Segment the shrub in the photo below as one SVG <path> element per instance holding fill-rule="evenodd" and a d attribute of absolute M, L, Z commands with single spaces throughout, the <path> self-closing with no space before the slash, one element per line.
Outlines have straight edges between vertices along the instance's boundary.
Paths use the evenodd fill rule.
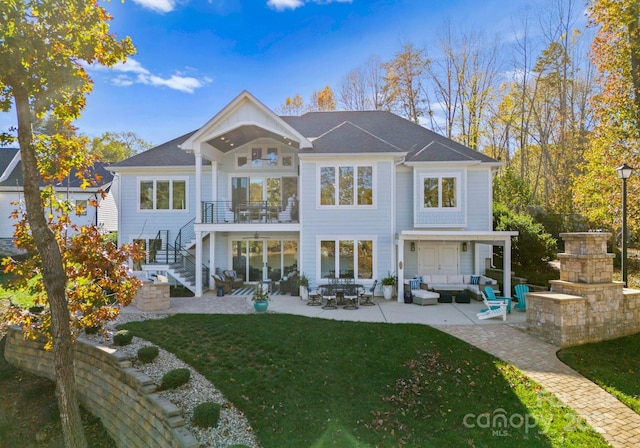
<path fill-rule="evenodd" d="M 128 330 L 118 330 L 114 335 L 113 340 L 115 345 L 118 346 L 124 346 L 130 344 L 132 340 L 133 336 L 133 334 Z"/>
<path fill-rule="evenodd" d="M 85 327 L 84 330 L 87 335 L 91 335 L 96 334 L 100 331 L 100 326 L 96 325 L 92 325 L 92 326 Z"/>
<path fill-rule="evenodd" d="M 149 363 L 153 361 L 158 355 L 159 351 L 158 347 L 154 346 L 144 346 L 137 351 L 137 356 L 139 361 L 143 363 Z"/>
<path fill-rule="evenodd" d="M 164 374 L 162 378 L 161 387 L 159 387 L 163 390 L 170 389 L 174 389 L 181 386 L 185 384 L 189 381 L 190 377 L 190 370 L 186 368 L 179 368 L 170 371 Z"/>
<path fill-rule="evenodd" d="M 193 416 L 195 425 L 199 427 L 204 428 L 212 427 L 216 426 L 220 416 L 220 411 L 221 407 L 218 403 L 210 402 L 205 402 L 195 407 Z"/>
<path fill-rule="evenodd" d="M 541 224 L 535 222 L 529 215 L 523 214 L 517 214 L 500 205 L 495 205 L 493 213 L 495 231 L 518 231 L 519 235 L 512 240 L 512 262 L 515 268 L 520 268 L 538 270 L 543 268 L 549 260 L 553 259 L 557 252 L 557 247 L 556 240 L 547 232 Z"/>

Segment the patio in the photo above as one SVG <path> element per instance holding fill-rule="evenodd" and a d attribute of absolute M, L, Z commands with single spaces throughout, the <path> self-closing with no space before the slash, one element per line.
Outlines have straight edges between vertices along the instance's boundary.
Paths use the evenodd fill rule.
<path fill-rule="evenodd" d="M 341 307 L 334 310 L 325 310 L 318 306 L 307 306 L 306 302 L 296 296 L 271 294 L 268 311 L 271 312 L 346 321 L 401 323 L 412 323 L 428 325 L 524 325 L 526 321 L 526 313 L 514 311 L 507 316 L 506 323 L 497 318 L 480 321 L 475 315 L 485 306 L 480 302 L 472 301 L 468 304 L 450 303 L 440 303 L 436 305 L 422 306 L 411 304 L 400 303 L 393 299 L 386 301 L 380 297 L 375 298 L 375 306 L 363 306 L 355 310 L 346 310 Z M 168 314 L 189 313 L 216 314 L 242 314 L 255 313 L 250 295 L 226 295 L 218 298 L 214 292 L 209 291 L 200 298 L 170 298 L 170 309 L 162 312 Z M 122 313 L 141 313 L 134 305 L 122 309 Z"/>

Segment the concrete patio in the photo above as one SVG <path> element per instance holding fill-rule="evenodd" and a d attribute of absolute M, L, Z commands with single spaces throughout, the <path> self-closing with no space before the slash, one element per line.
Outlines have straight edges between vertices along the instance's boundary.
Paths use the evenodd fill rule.
<path fill-rule="evenodd" d="M 394 299 L 386 301 L 381 297 L 376 297 L 374 306 L 362 306 L 354 310 L 347 310 L 340 307 L 334 310 L 326 310 L 319 306 L 309 306 L 297 296 L 283 295 L 271 295 L 269 305 L 269 312 L 337 320 L 352 321 L 396 323 L 412 323 L 430 325 L 494 325 L 498 324 L 525 325 L 526 313 L 513 310 L 507 317 L 506 322 L 499 318 L 480 320 L 475 316 L 484 306 L 481 302 L 473 301 L 467 304 L 451 303 L 439 303 L 435 305 L 422 306 L 414 304 L 399 303 Z M 154 313 L 160 314 L 195 313 L 212 314 L 242 314 L 255 313 L 250 295 L 226 295 L 218 298 L 213 292 L 207 292 L 200 298 L 170 298 L 170 309 Z M 137 313 L 142 312 L 133 306 L 123 308 L 122 313 Z"/>

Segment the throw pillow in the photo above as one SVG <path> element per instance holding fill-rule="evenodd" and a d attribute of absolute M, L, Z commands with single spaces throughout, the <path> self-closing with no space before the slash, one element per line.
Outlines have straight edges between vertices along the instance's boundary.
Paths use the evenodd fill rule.
<path fill-rule="evenodd" d="M 480 283 L 480 276 L 478 275 L 473 275 L 472 274 L 470 283 L 473 285 L 479 285 Z"/>
<path fill-rule="evenodd" d="M 412 279 L 410 280 L 409 281 L 410 288 L 411 290 L 415 290 L 419 289 L 419 285 L 420 281 L 419 279 Z"/>

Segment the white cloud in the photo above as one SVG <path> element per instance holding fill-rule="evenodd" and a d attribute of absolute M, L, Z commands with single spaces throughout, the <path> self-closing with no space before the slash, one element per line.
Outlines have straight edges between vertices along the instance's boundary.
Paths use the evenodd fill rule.
<path fill-rule="evenodd" d="M 155 75 L 145 74 L 139 74 L 137 77 L 137 82 L 154 86 L 165 86 L 175 90 L 181 91 L 187 93 L 193 93 L 198 88 L 203 87 L 206 80 L 201 81 L 193 77 L 186 77 L 178 75 L 173 75 L 169 78 L 163 78 Z"/>
<path fill-rule="evenodd" d="M 212 81 L 209 77 L 198 78 L 191 76 L 186 76 L 178 72 L 167 78 L 152 73 L 133 58 L 129 58 L 125 63 L 117 63 L 111 69 L 97 64 L 84 66 L 88 70 L 102 72 L 109 70 L 119 73 L 111 79 L 112 84 L 119 87 L 127 87 L 136 83 L 159 87 L 165 87 L 187 93 L 192 93 L 197 89 L 202 87 Z"/>
<path fill-rule="evenodd" d="M 287 9 L 296 9 L 302 6 L 307 3 L 325 4 L 336 3 L 351 3 L 353 0 L 267 0 L 267 6 L 278 11 L 283 11 Z"/>
<path fill-rule="evenodd" d="M 176 2 L 175 0 L 132 0 L 136 3 L 143 7 L 159 13 L 164 13 L 171 12 L 175 8 Z"/>

